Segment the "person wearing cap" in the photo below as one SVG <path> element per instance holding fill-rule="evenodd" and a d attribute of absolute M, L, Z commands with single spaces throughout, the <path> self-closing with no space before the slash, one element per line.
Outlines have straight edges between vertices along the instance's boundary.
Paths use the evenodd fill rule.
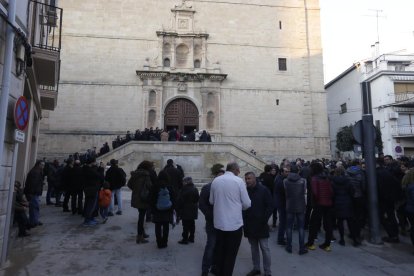
<path fill-rule="evenodd" d="M 183 232 L 182 233 L 182 239 L 177 243 L 183 244 L 194 243 L 195 225 L 195 221 L 198 217 L 198 208 L 199 194 L 198 190 L 194 185 L 191 177 L 185 177 L 183 180 L 184 185 L 178 195 L 177 202 L 177 208 L 179 217 L 182 219 Z"/>
<path fill-rule="evenodd" d="M 123 169 L 118 167 L 118 160 L 112 159 L 111 158 L 110 163 L 111 167 L 107 170 L 105 177 L 105 181 L 106 181 L 110 184 L 110 188 L 112 192 L 112 198 L 111 203 L 109 209 L 108 216 L 113 216 L 114 212 L 114 199 L 116 195 L 118 205 L 118 209 L 116 213 L 118 215 L 122 215 L 122 204 L 121 189 L 126 183 L 126 174 Z"/>

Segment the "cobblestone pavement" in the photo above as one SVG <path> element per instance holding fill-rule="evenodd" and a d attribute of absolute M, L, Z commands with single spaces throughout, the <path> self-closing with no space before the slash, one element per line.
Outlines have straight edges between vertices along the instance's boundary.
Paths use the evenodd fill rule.
<path fill-rule="evenodd" d="M 44 205 L 44 197 L 41 207 L 41 219 L 44 225 L 31 230 L 31 237 L 13 239 L 9 262 L 0 271 L 0 275 L 26 275 L 33 276 L 56 275 L 162 275 L 201 275 L 201 261 L 206 238 L 203 227 L 204 218 L 201 212 L 196 224 L 196 243 L 187 245 L 181 245 L 177 243 L 181 236 L 182 225 L 178 225 L 170 231 L 168 249 L 156 249 L 154 233 L 154 226 L 151 222 L 146 224 L 147 231 L 150 235 L 150 243 L 142 245 L 135 244 L 137 211 L 130 207 L 130 192 L 124 191 L 123 196 L 124 210 L 123 215 L 111 217 L 107 223 L 92 227 L 82 227 L 82 219 L 77 215 L 62 212 L 62 208 Z M 297 233 L 294 231 L 294 254 L 287 254 L 284 249 L 276 244 L 276 232 L 271 232 L 270 242 L 273 275 L 410 275 L 414 275 L 414 259 L 413 250 L 407 237 L 403 237 L 403 242 L 397 245 L 372 246 L 366 245 L 356 248 L 348 245 L 343 247 L 334 242 L 330 253 L 318 249 L 303 256 L 297 255 Z M 237 258 L 234 275 L 246 275 L 252 268 L 249 244 L 244 237 Z"/>

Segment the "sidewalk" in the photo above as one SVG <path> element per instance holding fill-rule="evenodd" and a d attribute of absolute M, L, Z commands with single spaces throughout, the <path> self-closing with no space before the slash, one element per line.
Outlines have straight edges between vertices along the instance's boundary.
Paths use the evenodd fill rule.
<path fill-rule="evenodd" d="M 135 244 L 137 216 L 137 210 L 130 207 L 130 192 L 123 192 L 123 215 L 110 217 L 107 223 L 92 227 L 84 227 L 80 216 L 62 212 L 62 208 L 44 205 L 44 197 L 41 207 L 41 221 L 45 224 L 31 230 L 31 236 L 26 238 L 18 238 L 12 242 L 12 249 L 8 263 L 0 272 L 0 274 L 13 276 L 22 275 L 34 276 L 55 275 L 127 275 L 194 276 L 201 275 L 201 262 L 205 243 L 204 218 L 201 212 L 196 224 L 196 243 L 182 246 L 176 242 L 181 238 L 182 224 L 171 230 L 167 249 L 156 249 L 154 230 L 154 226 L 151 222 L 146 224 L 147 231 L 150 236 L 150 243 L 142 245 Z M 297 255 L 297 232 L 294 232 L 294 254 L 287 254 L 284 249 L 276 244 L 276 232 L 271 232 L 270 245 L 272 257 L 272 275 L 414 275 L 414 250 L 405 236 L 399 245 L 386 245 L 379 247 L 367 245 L 356 248 L 349 245 L 343 247 L 334 242 L 332 246 L 332 252 L 328 253 L 318 249 L 303 256 Z M 238 254 L 234 276 L 246 275 L 252 268 L 249 244 L 244 237 Z"/>

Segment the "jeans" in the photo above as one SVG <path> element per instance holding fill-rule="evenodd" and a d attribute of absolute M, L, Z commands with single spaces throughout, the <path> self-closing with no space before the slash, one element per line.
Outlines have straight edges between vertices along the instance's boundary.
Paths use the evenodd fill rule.
<path fill-rule="evenodd" d="M 138 236 L 140 236 L 144 235 L 144 222 L 147 209 L 138 209 L 138 213 L 139 213 L 138 217 L 137 228 L 137 232 Z"/>
<path fill-rule="evenodd" d="M 296 217 L 296 224 L 298 228 L 299 240 L 299 246 L 300 250 L 301 250 L 305 249 L 304 242 L 305 237 L 304 236 L 305 213 L 287 213 L 287 232 L 286 230 L 287 236 L 287 245 L 286 247 L 291 249 L 292 247 L 292 237 L 293 225 Z"/>
<path fill-rule="evenodd" d="M 263 262 L 264 274 L 267 275 L 271 275 L 271 259 L 270 250 L 268 244 L 268 238 L 262 239 L 248 238 L 248 240 L 251 246 L 252 261 L 253 261 L 254 270 L 260 270 L 260 257 L 259 246 L 262 253 L 263 258 Z"/>
<path fill-rule="evenodd" d="M 35 195 L 30 195 L 31 198 L 29 202 L 29 224 L 33 226 L 38 225 L 39 221 L 40 213 L 40 209 L 39 204 L 40 206 L 40 200 L 39 196 Z"/>
<path fill-rule="evenodd" d="M 108 217 L 108 209 L 110 208 L 106 207 L 100 207 L 99 210 L 100 216 L 101 214 L 102 219 L 104 219 Z"/>
<path fill-rule="evenodd" d="M 114 189 L 116 190 L 112 190 L 112 196 L 111 203 L 109 208 L 109 212 L 113 213 L 114 211 L 114 198 L 116 195 L 118 209 L 116 210 L 121 211 L 122 211 L 122 204 L 121 193 L 121 189 Z"/>
<path fill-rule="evenodd" d="M 91 221 L 93 218 L 93 214 L 97 208 L 98 194 L 97 194 L 93 196 L 86 196 L 85 199 L 85 203 L 84 212 L 85 222 Z"/>
<path fill-rule="evenodd" d="M 166 246 L 168 242 L 169 230 L 169 224 L 168 222 L 165 222 L 161 223 L 155 223 L 155 229 L 156 241 L 158 246 Z"/>
<path fill-rule="evenodd" d="M 356 242 L 358 237 L 357 232 L 356 223 L 354 219 L 355 218 L 338 218 L 337 221 L 338 230 L 340 234 L 340 239 L 343 240 L 344 240 L 344 221 L 346 220 L 351 237 L 352 238 L 354 242 Z"/>
<path fill-rule="evenodd" d="M 284 241 L 285 240 L 286 226 L 286 209 L 284 208 L 279 208 L 278 210 L 279 216 L 279 220 L 278 237 L 278 242 Z"/>
<path fill-rule="evenodd" d="M 325 232 L 325 240 L 324 245 L 329 246 L 331 242 L 333 235 L 333 208 L 329 206 L 315 206 L 313 209 L 310 220 L 310 225 L 308 241 L 308 245 L 313 245 L 321 226 L 322 221 L 323 219 L 323 224 Z"/>
<path fill-rule="evenodd" d="M 183 220 L 182 223 L 183 229 L 182 236 L 183 240 L 187 240 L 194 241 L 195 225 L 195 220 Z"/>
<path fill-rule="evenodd" d="M 68 191 L 65 191 L 64 193 L 63 208 L 65 210 L 69 210 L 69 206 L 68 206 L 71 195 L 72 194 Z"/>
<path fill-rule="evenodd" d="M 366 219 L 366 203 L 364 198 L 362 197 L 358 197 L 360 198 L 353 198 L 353 210 L 355 225 L 355 232 L 356 238 L 360 238 L 362 229 L 364 228 Z"/>
<path fill-rule="evenodd" d="M 242 237 L 242 226 L 238 230 L 232 231 L 223 231 L 216 228 L 217 235 L 215 253 L 215 261 L 217 265 L 218 271 L 218 276 L 231 276 L 233 273 L 235 263 Z"/>
<path fill-rule="evenodd" d="M 275 227 L 277 222 L 278 214 L 278 209 L 276 208 L 274 208 L 272 215 L 272 226 Z"/>
<path fill-rule="evenodd" d="M 206 224 L 205 228 L 207 236 L 207 240 L 204 251 L 202 262 L 202 272 L 204 273 L 208 273 L 210 268 L 214 266 L 216 264 L 215 263 L 213 259 L 215 246 L 216 244 L 216 231 L 212 222 L 206 222 Z"/>

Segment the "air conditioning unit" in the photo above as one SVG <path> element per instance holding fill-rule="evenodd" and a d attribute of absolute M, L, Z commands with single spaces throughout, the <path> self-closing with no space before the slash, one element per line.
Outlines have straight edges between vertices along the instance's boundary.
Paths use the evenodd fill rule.
<path fill-rule="evenodd" d="M 395 120 L 399 118 L 399 116 L 398 112 L 392 112 L 388 113 L 388 118 L 391 120 Z"/>

